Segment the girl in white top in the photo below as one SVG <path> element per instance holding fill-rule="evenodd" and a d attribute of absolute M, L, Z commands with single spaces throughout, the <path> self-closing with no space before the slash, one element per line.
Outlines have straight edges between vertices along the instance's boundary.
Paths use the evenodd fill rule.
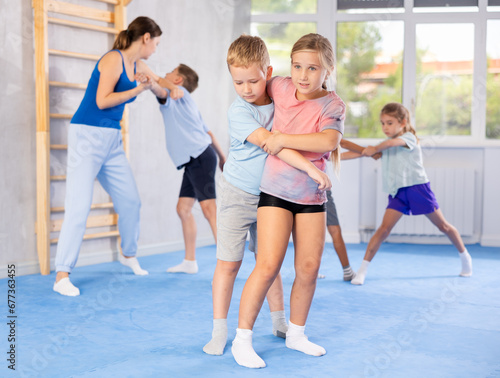
<path fill-rule="evenodd" d="M 389 202 L 381 224 L 369 242 L 362 264 L 351 284 L 362 285 L 365 279 L 369 263 L 375 255 L 381 244 L 389 235 L 392 229 L 401 218 L 403 214 L 410 215 L 416 215 L 425 214 L 429 220 L 447 236 L 457 249 L 461 258 L 462 268 L 460 276 L 468 277 L 472 275 L 472 266 L 471 257 L 466 249 L 459 233 L 455 227 L 446 221 L 441 211 L 433 193 L 423 165 L 421 149 L 414 129 L 410 122 L 409 112 L 404 106 L 398 103 L 389 103 L 382 109 L 380 117 L 383 131 L 389 139 L 375 146 L 367 146 L 359 156 L 370 156 L 383 151 L 382 160 L 383 190 L 389 193 Z"/>

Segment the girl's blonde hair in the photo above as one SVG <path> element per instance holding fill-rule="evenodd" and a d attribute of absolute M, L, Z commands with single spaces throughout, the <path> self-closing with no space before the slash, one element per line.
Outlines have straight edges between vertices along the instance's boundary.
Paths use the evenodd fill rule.
<path fill-rule="evenodd" d="M 293 59 L 293 55 L 298 52 L 305 51 L 314 51 L 318 53 L 320 64 L 328 73 L 327 77 L 322 85 L 323 89 L 327 90 L 326 80 L 333 73 L 335 64 L 335 56 L 332 45 L 328 39 L 317 33 L 311 33 L 301 37 L 300 39 L 296 41 L 292 48 L 290 57 Z M 331 159 L 334 165 L 334 170 L 337 177 L 339 176 L 340 166 L 340 153 L 337 147 L 331 154 Z"/>
<path fill-rule="evenodd" d="M 301 37 L 300 39 L 296 41 L 292 48 L 290 57 L 292 58 L 295 53 L 302 51 L 314 51 L 318 53 L 321 65 L 328 73 L 327 77 L 333 72 L 335 63 L 335 57 L 332 46 L 328 39 L 318 34 L 314 33 L 310 33 Z M 326 82 L 326 78 L 323 84 L 323 89 L 327 90 Z"/>
<path fill-rule="evenodd" d="M 384 114 L 395 118 L 401 123 L 405 120 L 404 132 L 410 132 L 417 136 L 415 129 L 411 123 L 411 119 L 409 111 L 406 107 L 399 103 L 387 103 L 382 109 L 380 115 Z"/>
<path fill-rule="evenodd" d="M 156 23 L 156 22 L 149 18 L 144 16 L 140 16 L 133 20 L 130 24 L 126 30 L 122 30 L 117 36 L 112 49 L 124 50 L 128 48 L 135 41 L 142 37 L 144 34 L 149 33 L 151 38 L 159 37 L 162 33 L 160 27 Z"/>

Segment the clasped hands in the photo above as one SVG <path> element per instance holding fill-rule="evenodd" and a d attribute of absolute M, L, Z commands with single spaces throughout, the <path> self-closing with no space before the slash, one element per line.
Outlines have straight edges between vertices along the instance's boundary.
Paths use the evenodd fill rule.
<path fill-rule="evenodd" d="M 263 141 L 262 142 L 260 146 L 264 151 L 271 155 L 275 155 L 279 153 L 284 147 L 283 138 L 283 134 L 278 131 L 273 131 L 272 134 Z"/>

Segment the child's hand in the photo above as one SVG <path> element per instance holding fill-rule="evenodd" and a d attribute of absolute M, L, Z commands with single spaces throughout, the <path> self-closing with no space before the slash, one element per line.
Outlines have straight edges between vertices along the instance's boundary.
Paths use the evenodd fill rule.
<path fill-rule="evenodd" d="M 222 173 L 224 165 L 226 161 L 227 160 L 223 159 L 219 158 L 219 167 Z"/>
<path fill-rule="evenodd" d="M 321 190 L 327 190 L 331 188 L 332 186 L 329 176 L 324 172 L 316 168 L 317 169 L 312 169 L 308 174 L 310 178 L 314 180 L 318 185 L 318 189 Z"/>
<path fill-rule="evenodd" d="M 174 100 L 176 100 L 181 98 L 185 95 L 184 94 L 183 90 L 178 87 L 176 87 L 170 91 L 170 97 Z"/>
<path fill-rule="evenodd" d="M 375 153 L 375 154 L 371 156 L 374 160 L 377 160 L 381 158 L 382 156 L 382 152 L 379 152 Z"/>
<path fill-rule="evenodd" d="M 374 146 L 368 146 L 362 150 L 362 156 L 372 156 L 377 153 L 377 151 Z"/>
<path fill-rule="evenodd" d="M 283 148 L 282 138 L 283 134 L 282 134 L 278 131 L 274 131 L 272 135 L 271 135 L 262 142 L 260 147 L 266 152 L 271 155 L 275 155 L 279 153 Z"/>

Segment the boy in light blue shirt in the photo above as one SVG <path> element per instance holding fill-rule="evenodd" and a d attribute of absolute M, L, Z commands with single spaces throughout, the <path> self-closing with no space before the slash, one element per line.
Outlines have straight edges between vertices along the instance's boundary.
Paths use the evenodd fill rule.
<path fill-rule="evenodd" d="M 230 143 L 229 153 L 219 185 L 219 197 L 217 209 L 217 227 L 218 231 L 217 262 L 212 285 L 213 297 L 213 325 L 212 340 L 202 348 L 207 354 L 218 355 L 223 354 L 227 339 L 227 318 L 235 279 L 242 262 L 248 232 L 250 231 L 250 249 L 255 252 L 257 208 L 260 194 L 259 186 L 267 154 L 260 148 L 261 142 L 270 135 L 274 113 L 274 106 L 266 91 L 266 82 L 270 79 L 272 71 L 266 46 L 259 37 L 242 35 L 231 44 L 228 52 L 227 61 L 235 89 L 239 97 L 234 101 L 228 112 Z M 284 338 L 288 329 L 285 316 L 281 276 L 279 274 L 267 295 L 273 326 L 273 334 Z M 288 163 L 308 173 L 323 189 L 331 186 L 328 176 L 319 170 L 308 160 L 296 151 L 284 149 L 277 155 Z"/>
<path fill-rule="evenodd" d="M 181 63 L 177 68 L 158 81 L 160 85 L 167 86 L 164 81 L 178 86 L 184 93 L 183 97 L 175 100 L 170 95 L 170 91 L 165 90 L 162 97 L 158 97 L 165 127 L 167 151 L 178 170 L 184 168 L 184 174 L 177 205 L 177 212 L 181 220 L 185 245 L 185 257 L 182 263 L 166 270 L 170 273 L 186 273 L 193 274 L 198 272 L 195 247 L 196 241 L 196 225 L 192 210 L 194 203 L 198 200 L 203 213 L 210 225 L 216 242 L 217 242 L 216 221 L 216 211 L 215 174 L 218 154 L 221 171 L 225 161 L 225 157 L 214 135 L 210 132 L 190 94 L 198 87 L 198 76 L 194 70 Z"/>

